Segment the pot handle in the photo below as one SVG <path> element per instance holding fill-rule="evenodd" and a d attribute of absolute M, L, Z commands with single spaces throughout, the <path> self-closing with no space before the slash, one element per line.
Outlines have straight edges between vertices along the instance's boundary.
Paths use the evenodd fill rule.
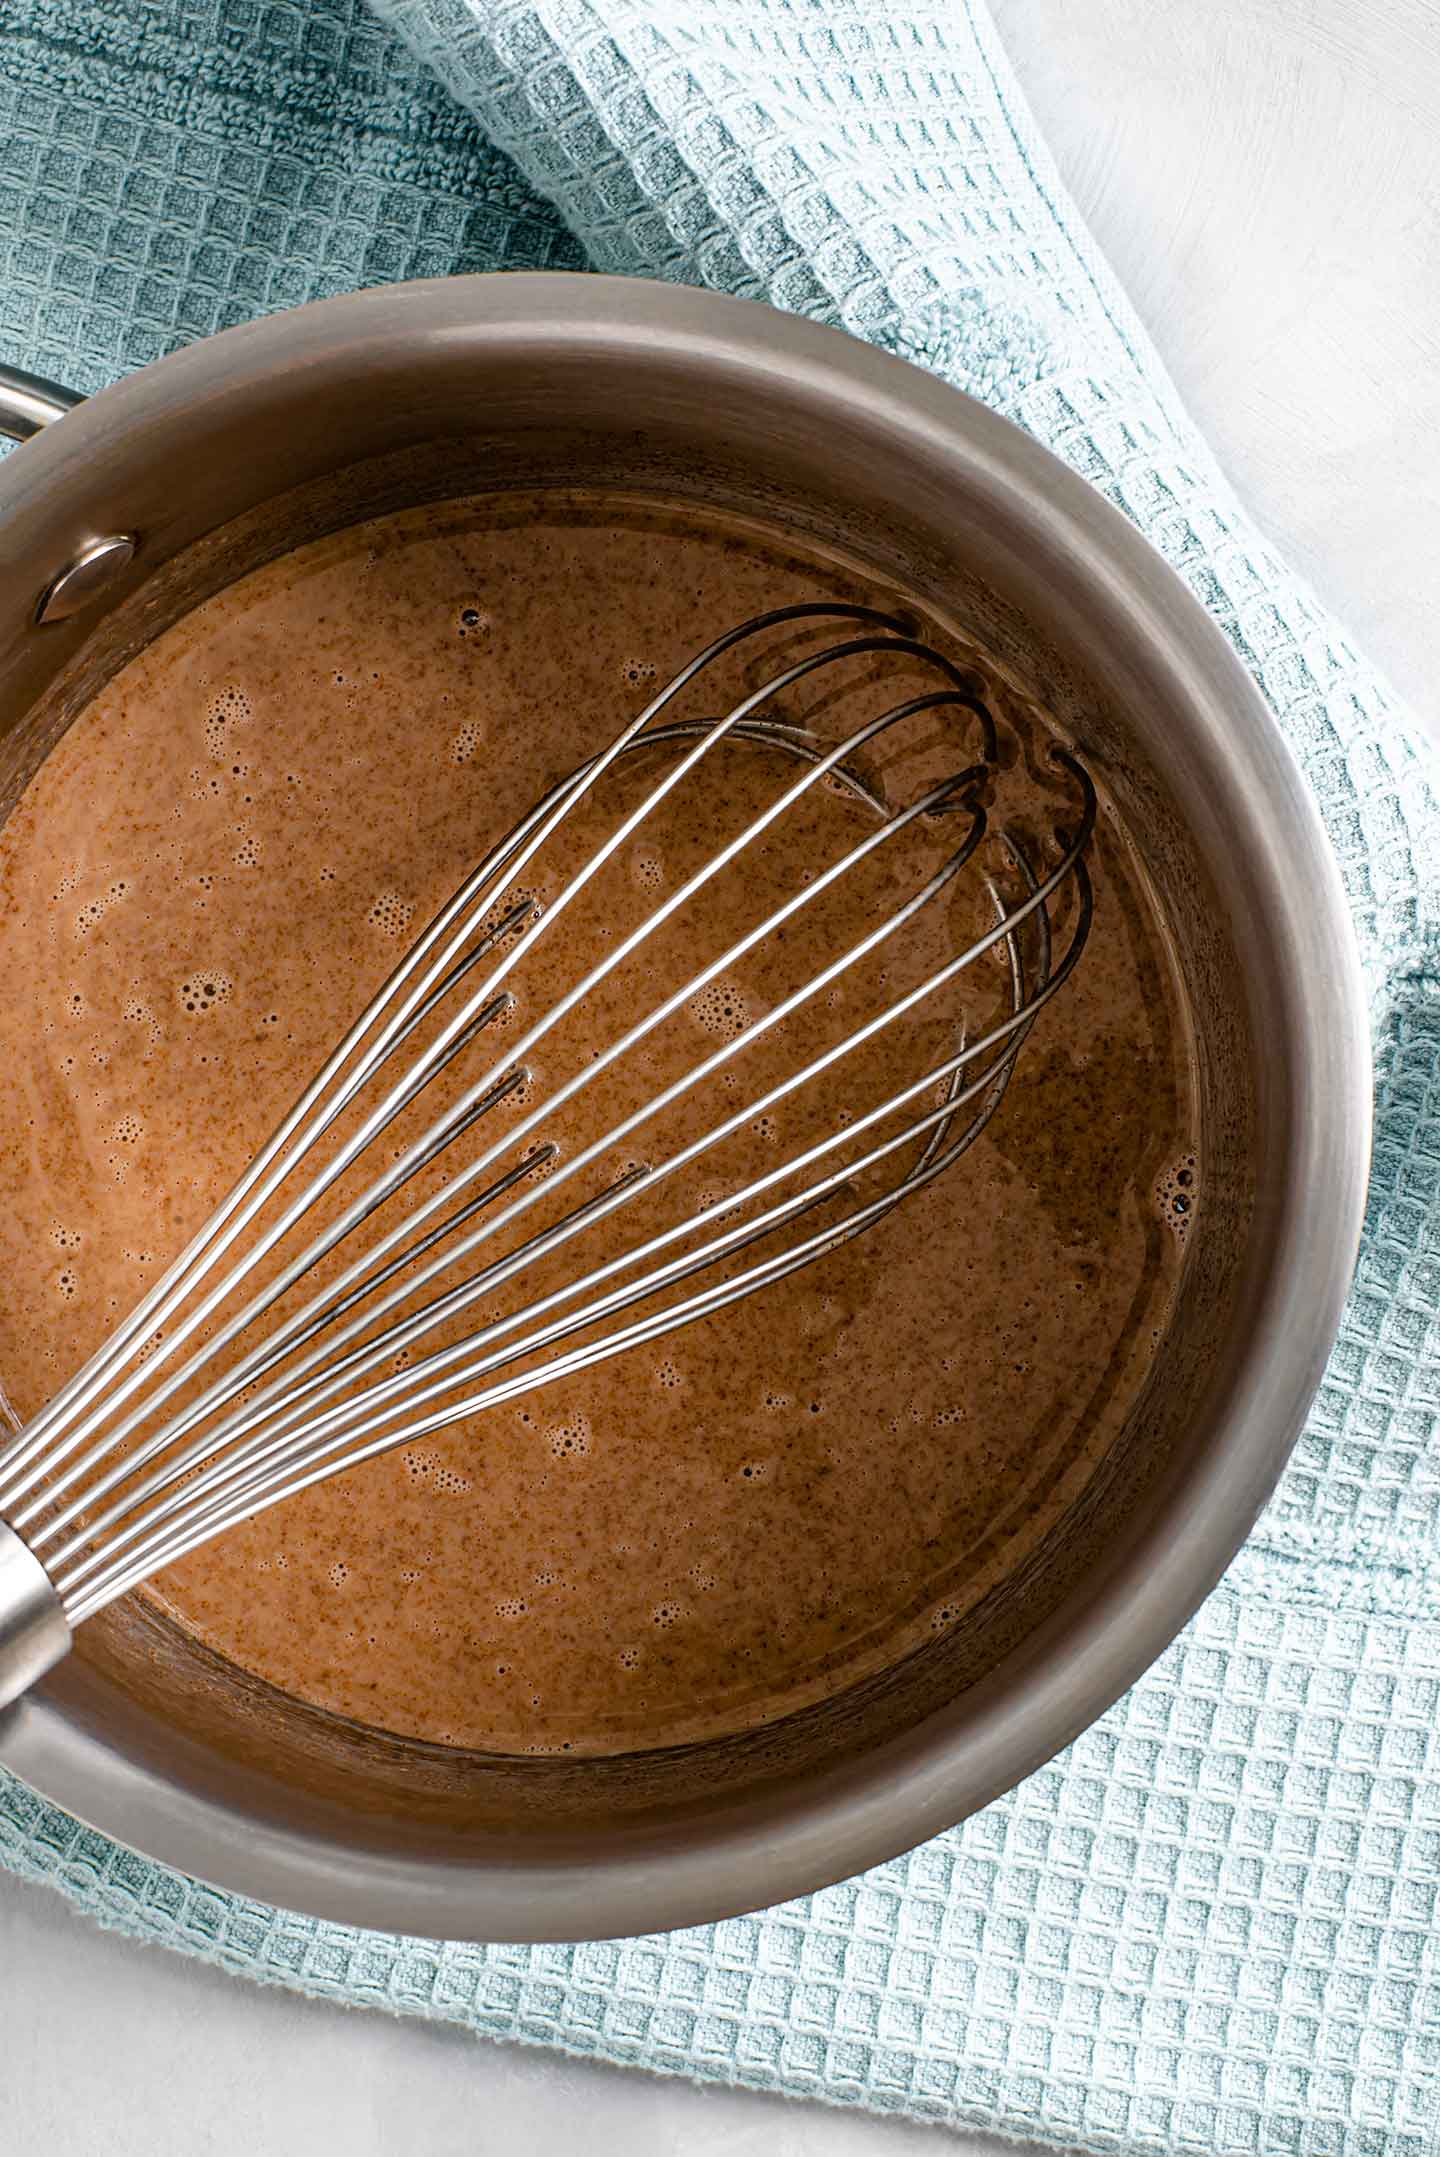
<path fill-rule="evenodd" d="M 82 400 L 81 394 L 20 370 L 0 364 L 0 436 L 22 442 L 37 433 L 45 426 L 62 417 Z"/>

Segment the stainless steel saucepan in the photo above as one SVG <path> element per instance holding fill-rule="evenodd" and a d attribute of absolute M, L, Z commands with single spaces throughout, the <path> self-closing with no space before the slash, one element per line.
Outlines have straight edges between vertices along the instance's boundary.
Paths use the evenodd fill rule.
<path fill-rule="evenodd" d="M 1035 442 L 950 387 L 842 335 L 747 303 L 667 286 L 575 275 L 509 275 L 411 284 L 328 301 L 204 340 L 88 400 L 0 372 L 0 430 L 28 440 L 0 462 L 0 815 L 96 688 L 152 637 L 222 584 L 309 538 L 408 503 L 524 484 L 607 484 L 708 499 L 833 543 L 976 632 L 1072 736 L 1122 814 L 1172 928 L 1197 1049 L 1203 1194 L 1174 1316 L 1124 1437 L 1033 1562 L 963 1623 L 882 1678 L 749 1736 L 611 1761 L 506 1760 L 394 1739 L 301 1707 L 198 1649 L 143 1600 L 123 1603 L 82 1632 L 79 1651 L 0 1721 L 0 1759 L 48 1796 L 119 1840 L 224 1887 L 339 1920 L 428 1934 L 519 1939 L 602 1937 L 699 1921 L 789 1897 L 897 1854 L 984 1804 L 1038 1766 L 1116 1699 L 1179 1631 L 1248 1532 L 1292 1445 L 1332 1344 L 1356 1249 L 1369 1156 L 1370 1078 L 1364 994 L 1341 888 L 1315 808 L 1259 693 L 1197 601 L 1120 515 Z"/>

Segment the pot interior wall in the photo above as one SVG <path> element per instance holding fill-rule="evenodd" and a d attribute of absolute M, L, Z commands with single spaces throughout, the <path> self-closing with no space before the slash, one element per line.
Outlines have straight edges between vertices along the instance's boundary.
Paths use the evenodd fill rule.
<path fill-rule="evenodd" d="M 50 1702 L 130 1757 L 241 1810 L 301 1823 L 350 1844 L 497 1856 L 509 1848 L 595 1855 L 597 1837 L 623 1838 L 698 1814 L 759 1809 L 777 1786 L 805 1785 L 939 1711 L 1016 1654 L 1041 1620 L 1094 1599 L 1167 1501 L 1242 1322 L 1257 1101 L 1238 970 L 1214 886 L 1164 766 L 1165 715 L 1134 657 L 1111 666 L 1089 649 L 1062 586 L 1050 586 L 984 504 L 927 487 L 923 472 L 886 465 L 883 444 L 825 435 L 800 407 L 756 417 L 740 393 L 698 398 L 691 378 L 650 380 L 642 409 L 617 369 L 552 382 L 541 400 L 521 376 L 485 384 L 494 432 L 454 431 L 453 413 L 476 403 L 476 390 L 396 404 L 374 389 L 334 395 L 329 411 L 292 409 L 281 444 L 267 438 L 225 495 L 212 476 L 228 450 L 222 425 L 206 453 L 207 478 L 183 513 L 127 518 L 144 536 L 136 586 L 103 624 L 36 653 L 12 646 L 0 763 L 0 802 L 8 809 L 40 759 L 105 678 L 189 607 L 263 561 L 330 530 L 403 505 L 517 485 L 591 484 L 696 496 L 831 542 L 973 632 L 1075 742 L 1127 825 L 1174 936 L 1197 1048 L 1204 1197 L 1173 1322 L 1127 1431 L 1068 1518 L 1029 1562 L 957 1627 L 890 1672 L 835 1700 L 744 1738 L 609 1761 L 492 1758 L 390 1738 L 302 1707 L 199 1649 L 142 1601 L 124 1603 L 84 1630 L 78 1653 L 46 1682 Z M 343 463 L 339 443 L 392 443 L 362 463 Z"/>

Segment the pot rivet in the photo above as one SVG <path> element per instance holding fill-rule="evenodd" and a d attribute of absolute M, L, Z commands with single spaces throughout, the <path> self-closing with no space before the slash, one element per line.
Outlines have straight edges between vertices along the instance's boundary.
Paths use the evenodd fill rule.
<path fill-rule="evenodd" d="M 55 578 L 38 601 L 35 618 L 39 625 L 54 624 L 70 618 L 97 598 L 134 558 L 138 543 L 135 535 L 113 534 L 90 541 Z"/>

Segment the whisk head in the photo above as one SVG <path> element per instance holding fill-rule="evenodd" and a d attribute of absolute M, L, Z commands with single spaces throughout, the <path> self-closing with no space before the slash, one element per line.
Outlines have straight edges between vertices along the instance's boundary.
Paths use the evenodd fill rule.
<path fill-rule="evenodd" d="M 63 1651 L 69 1629 L 215 1535 L 325 1477 L 717 1313 L 856 1238 L 956 1163 L 996 1113 L 1035 1018 L 1073 972 L 1089 934 L 1095 790 L 1080 763 L 1059 747 L 1028 782 L 1065 806 L 1048 832 L 993 812 L 1019 762 L 971 675 L 893 615 L 839 603 L 791 605 L 748 620 L 695 656 L 603 751 L 556 782 L 442 907 L 219 1206 L 142 1302 L 0 1455 L 0 1703 Z"/>

